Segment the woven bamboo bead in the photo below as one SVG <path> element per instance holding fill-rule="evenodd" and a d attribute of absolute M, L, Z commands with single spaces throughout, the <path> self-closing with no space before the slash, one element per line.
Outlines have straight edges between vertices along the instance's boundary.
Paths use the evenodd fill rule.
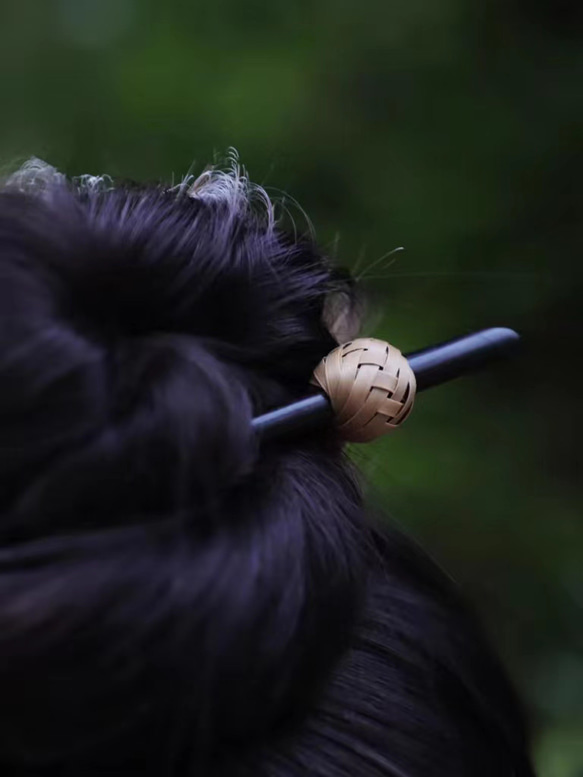
<path fill-rule="evenodd" d="M 347 442 L 368 442 L 395 429 L 408 417 L 413 405 L 416 387 L 415 376 L 408 362 L 398 349 L 383 341 L 372 338 L 360 338 L 338 347 L 322 360 L 314 372 L 312 382 L 323 390 L 328 396 L 335 414 L 338 431 Z"/>

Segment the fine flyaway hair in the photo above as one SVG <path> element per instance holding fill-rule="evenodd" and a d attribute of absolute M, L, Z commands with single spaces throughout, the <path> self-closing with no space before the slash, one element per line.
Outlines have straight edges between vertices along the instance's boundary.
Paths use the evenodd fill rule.
<path fill-rule="evenodd" d="M 233 154 L 228 170 L 211 169 L 176 186 L 116 184 L 107 176 L 70 178 L 33 159 L 0 186 L 0 771 L 8 777 L 523 777 L 532 775 L 522 711 L 507 678 L 452 582 L 410 541 L 365 510 L 358 477 L 332 429 L 263 444 L 251 433 L 251 417 L 304 396 L 314 367 L 356 324 L 359 306 L 355 284 L 320 252 L 311 236 L 286 228 L 265 190 L 251 184 Z"/>

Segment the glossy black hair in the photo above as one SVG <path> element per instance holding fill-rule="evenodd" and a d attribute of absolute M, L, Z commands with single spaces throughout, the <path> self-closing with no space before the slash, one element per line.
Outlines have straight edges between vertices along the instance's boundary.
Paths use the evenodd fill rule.
<path fill-rule="evenodd" d="M 335 271 L 309 239 L 292 236 L 279 227 L 267 197 L 236 171 L 209 174 L 174 188 L 109 185 L 107 179 L 66 180 L 50 168 L 32 162 L 0 191 L 0 768 L 2 775 L 80 777 L 103 775 L 266 777 L 526 777 L 532 775 L 521 710 L 501 667 L 448 579 L 407 538 L 378 526 L 365 511 L 356 475 L 331 431 L 261 445 L 251 430 L 251 416 L 304 395 L 314 365 L 336 344 L 332 332 L 353 317 L 351 280 Z"/>

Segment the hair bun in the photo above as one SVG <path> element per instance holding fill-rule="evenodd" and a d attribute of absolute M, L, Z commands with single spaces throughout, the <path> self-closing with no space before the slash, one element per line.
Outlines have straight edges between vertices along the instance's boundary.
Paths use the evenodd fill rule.
<path fill-rule="evenodd" d="M 24 450 L 16 465 L 2 459 L 1 484 L 6 492 L 0 532 L 12 545 L 0 550 L 0 719 L 4 726 L 0 759 L 30 759 L 40 764 L 65 760 L 73 747 L 90 764 L 100 751 L 147 754 L 149 745 L 205 753 L 235 739 L 240 743 L 308 705 L 349 641 L 366 577 L 366 531 L 362 524 L 360 493 L 338 446 L 325 436 L 259 451 L 251 425 L 252 413 L 303 392 L 315 364 L 334 342 L 323 321 L 324 302 L 334 284 L 328 264 L 308 241 L 293 241 L 244 204 L 245 189 L 228 176 L 215 185 L 210 179 L 195 199 L 159 189 L 75 190 L 59 180 L 44 182 L 41 197 L 0 192 L 3 283 L 0 287 L 0 385 L 1 437 Z"/>

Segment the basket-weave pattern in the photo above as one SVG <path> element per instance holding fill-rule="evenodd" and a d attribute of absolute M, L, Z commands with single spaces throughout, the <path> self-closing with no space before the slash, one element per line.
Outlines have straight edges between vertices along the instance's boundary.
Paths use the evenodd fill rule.
<path fill-rule="evenodd" d="M 314 372 L 313 381 L 328 395 L 335 414 L 339 432 L 348 442 L 367 442 L 391 431 L 403 422 L 409 414 L 413 405 L 416 387 L 415 376 L 408 362 L 398 349 L 381 340 L 370 338 L 360 338 L 338 347 L 322 360 Z"/>

